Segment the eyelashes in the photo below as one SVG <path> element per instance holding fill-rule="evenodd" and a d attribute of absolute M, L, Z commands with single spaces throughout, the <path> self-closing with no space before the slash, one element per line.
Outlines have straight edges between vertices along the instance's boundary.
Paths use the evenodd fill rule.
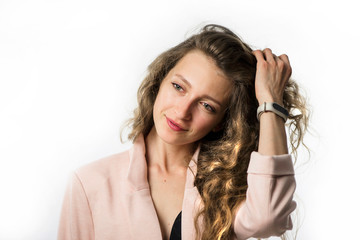
<path fill-rule="evenodd" d="M 200 103 L 204 108 L 207 112 L 208 111 L 212 113 L 215 113 L 216 111 L 214 107 L 213 107 L 209 104 L 205 102 L 200 102 Z M 183 92 L 185 90 L 180 85 L 174 82 L 171 82 L 172 85 L 175 90 L 179 92 Z"/>
<path fill-rule="evenodd" d="M 215 113 L 215 109 L 210 105 L 204 102 L 202 102 L 202 104 L 205 108 L 207 110 L 211 112 Z"/>
<path fill-rule="evenodd" d="M 171 83 L 175 89 L 175 90 L 179 91 L 183 91 L 183 89 L 179 84 L 175 83 Z"/>

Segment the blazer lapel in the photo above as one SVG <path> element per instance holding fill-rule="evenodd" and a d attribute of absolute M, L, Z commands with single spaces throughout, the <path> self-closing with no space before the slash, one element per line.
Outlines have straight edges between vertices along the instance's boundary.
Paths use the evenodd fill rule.
<path fill-rule="evenodd" d="M 143 136 L 142 135 L 137 138 L 129 152 L 130 156 L 130 163 L 127 175 L 127 193 L 125 197 L 125 206 L 127 206 L 127 217 L 129 220 L 129 229 L 134 240 L 141 239 L 158 240 L 162 239 L 161 229 L 155 208 L 151 197 L 149 184 L 147 177 L 147 165 L 145 156 L 146 150 Z M 200 150 L 200 145 L 195 152 L 189 164 L 187 172 L 182 210 L 182 218 L 181 222 L 182 228 L 182 239 L 195 239 L 195 234 L 194 219 L 197 212 L 201 207 L 202 203 L 201 198 L 197 189 L 194 185 L 194 182 L 197 171 L 197 161 Z M 200 231 L 202 224 L 202 218 L 200 217 L 199 221 Z"/>
<path fill-rule="evenodd" d="M 201 197 L 197 189 L 194 185 L 194 182 L 197 171 L 197 161 L 200 149 L 199 145 L 193 156 L 189 164 L 189 169 L 188 167 L 187 174 L 185 188 L 182 210 L 182 239 L 195 239 L 196 235 L 194 223 L 195 216 L 202 205 Z M 199 221 L 199 226 L 201 231 L 202 222 L 202 218 L 200 216 Z"/>
<path fill-rule="evenodd" d="M 132 235 L 132 239 L 142 239 L 157 240 L 162 239 L 162 236 L 159 221 L 157 215 L 151 196 L 147 176 L 147 165 L 145 157 L 145 145 L 143 136 L 139 136 L 134 143 L 133 147 L 130 150 L 130 163 L 127 175 L 127 183 L 128 181 L 127 193 L 125 197 L 125 206 L 127 206 L 127 217 L 129 220 L 130 231 Z"/>

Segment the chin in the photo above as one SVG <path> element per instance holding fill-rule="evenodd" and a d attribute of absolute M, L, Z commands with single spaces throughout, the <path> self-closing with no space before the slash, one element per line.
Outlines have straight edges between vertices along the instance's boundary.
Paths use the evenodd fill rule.
<path fill-rule="evenodd" d="M 183 135 L 166 132 L 162 133 L 158 133 L 159 138 L 163 141 L 168 144 L 175 145 L 184 145 L 192 142 L 190 141 L 186 141 L 186 137 L 183 136 Z"/>
<path fill-rule="evenodd" d="M 186 136 L 186 132 L 176 132 L 170 129 L 163 128 L 157 129 L 155 126 L 155 129 L 156 133 L 161 140 L 166 143 L 172 145 L 181 146 L 179 145 L 184 145 L 195 142 L 196 141 L 193 141 Z"/>

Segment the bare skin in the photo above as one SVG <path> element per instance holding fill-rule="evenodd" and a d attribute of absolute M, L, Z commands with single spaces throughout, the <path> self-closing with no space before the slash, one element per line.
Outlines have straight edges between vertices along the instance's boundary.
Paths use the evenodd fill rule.
<path fill-rule="evenodd" d="M 187 163 L 181 161 L 178 154 L 182 154 L 174 150 L 173 152 L 171 149 L 163 151 L 154 151 L 155 149 L 147 146 L 153 146 L 153 144 L 160 146 L 156 136 L 154 127 L 146 139 L 148 168 L 148 179 L 150 187 L 152 199 L 157 213 L 162 233 L 163 239 L 169 239 L 174 221 L 176 217 L 182 209 L 182 205 L 184 193 L 187 167 Z M 184 154 L 183 158 L 190 158 L 188 154 Z M 164 159 L 163 164 L 158 161 L 160 159 Z M 171 159 L 180 159 L 177 162 L 171 160 Z"/>

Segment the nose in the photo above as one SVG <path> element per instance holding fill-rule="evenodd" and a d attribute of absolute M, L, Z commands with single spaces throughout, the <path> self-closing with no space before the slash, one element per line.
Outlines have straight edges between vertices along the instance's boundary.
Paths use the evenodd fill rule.
<path fill-rule="evenodd" d="M 175 112 L 177 118 L 183 120 L 191 120 L 192 116 L 192 112 L 191 114 L 193 104 L 191 100 L 183 98 L 179 101 L 178 101 L 176 105 Z"/>

